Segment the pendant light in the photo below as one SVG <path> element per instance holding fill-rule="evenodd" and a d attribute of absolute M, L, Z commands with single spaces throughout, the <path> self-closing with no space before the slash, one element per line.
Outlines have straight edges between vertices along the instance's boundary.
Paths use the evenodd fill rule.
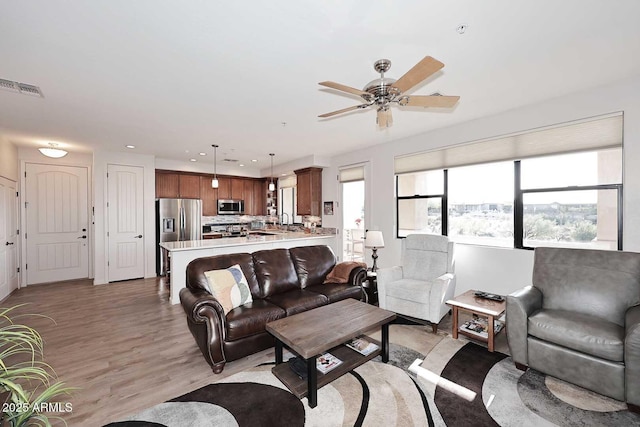
<path fill-rule="evenodd" d="M 214 176 L 211 182 L 212 189 L 213 188 L 218 188 L 219 186 L 219 182 L 217 176 L 216 170 L 217 164 L 217 151 L 218 145 L 214 144 L 212 144 L 212 146 L 214 150 Z"/>
<path fill-rule="evenodd" d="M 271 179 L 268 189 L 271 193 L 272 192 L 275 190 L 275 185 L 273 181 L 273 156 L 275 156 L 275 154 L 274 153 L 270 153 L 271 161 L 271 175 L 270 179 Z"/>

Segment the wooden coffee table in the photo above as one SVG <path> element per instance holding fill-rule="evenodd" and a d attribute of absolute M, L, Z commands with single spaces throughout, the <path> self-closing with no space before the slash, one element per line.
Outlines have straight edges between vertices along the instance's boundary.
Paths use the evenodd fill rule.
<path fill-rule="evenodd" d="M 488 351 L 494 352 L 494 343 L 495 339 L 494 326 L 496 318 L 499 318 L 505 312 L 506 306 L 506 301 L 495 301 L 474 296 L 475 290 L 470 290 L 445 302 L 453 308 L 453 316 L 452 335 L 454 339 L 458 339 L 458 332 L 470 338 L 479 340 L 487 343 Z M 459 329 L 459 310 L 467 311 L 480 316 L 486 317 L 488 325 L 488 336 L 486 339 Z"/>
<path fill-rule="evenodd" d="M 348 299 L 314 309 L 271 322 L 266 325 L 266 330 L 276 337 L 275 355 L 276 365 L 272 370 L 273 374 L 295 395 L 299 398 L 307 397 L 309 406 L 313 408 L 317 406 L 317 390 L 325 385 L 380 354 L 384 363 L 388 362 L 389 342 L 389 323 L 397 317 L 395 313 L 352 299 Z M 342 344 L 374 327 L 381 327 L 382 340 L 379 344 L 380 348 L 366 357 Z M 307 380 L 301 379 L 291 370 L 288 363 L 283 363 L 283 344 L 305 360 L 307 365 Z M 316 358 L 327 351 L 342 360 L 342 364 L 325 374 L 318 375 L 316 367 Z"/>

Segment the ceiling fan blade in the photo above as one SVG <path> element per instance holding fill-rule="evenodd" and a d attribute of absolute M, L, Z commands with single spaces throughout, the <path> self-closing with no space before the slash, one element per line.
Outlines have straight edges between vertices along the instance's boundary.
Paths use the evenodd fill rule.
<path fill-rule="evenodd" d="M 366 99 L 370 99 L 372 95 L 369 93 L 361 90 L 337 83 L 329 81 L 328 81 L 318 83 L 323 86 L 338 90 L 356 95 L 357 95 Z"/>
<path fill-rule="evenodd" d="M 444 67 L 443 63 L 429 56 L 426 56 L 391 86 L 396 88 L 402 93 L 410 89 L 439 70 Z"/>
<path fill-rule="evenodd" d="M 359 109 L 365 108 L 369 106 L 368 104 L 360 104 L 362 105 L 358 105 L 350 107 L 335 111 L 323 114 L 318 116 L 318 117 L 323 118 L 330 117 L 339 114 L 354 110 Z"/>
<path fill-rule="evenodd" d="M 409 96 L 406 103 L 400 103 L 400 105 L 426 107 L 444 108 L 448 108 L 452 107 L 457 103 L 460 98 L 459 96 L 444 96 L 432 95 L 430 96 Z"/>
<path fill-rule="evenodd" d="M 387 109 L 380 108 L 377 112 L 377 123 L 380 128 L 384 128 L 389 127 L 393 124 L 393 119 L 392 115 L 391 110 L 387 108 Z"/>

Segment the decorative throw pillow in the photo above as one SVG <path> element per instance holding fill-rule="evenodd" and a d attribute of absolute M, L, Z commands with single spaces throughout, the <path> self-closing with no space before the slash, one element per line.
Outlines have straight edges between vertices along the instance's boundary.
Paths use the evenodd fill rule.
<path fill-rule="evenodd" d="M 324 283 L 347 283 L 352 270 L 356 267 L 360 267 L 367 268 L 366 264 L 362 262 L 347 261 L 336 264 L 332 270 L 327 276 L 324 281 Z"/>
<path fill-rule="evenodd" d="M 204 273 L 207 279 L 208 289 L 211 294 L 216 298 L 223 308 L 225 315 L 235 308 L 253 301 L 249 286 L 240 266 L 237 264 L 226 269 L 207 271 Z"/>

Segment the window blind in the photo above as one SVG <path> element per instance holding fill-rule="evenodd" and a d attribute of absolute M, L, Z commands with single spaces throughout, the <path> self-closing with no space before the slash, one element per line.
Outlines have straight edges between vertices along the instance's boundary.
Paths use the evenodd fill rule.
<path fill-rule="evenodd" d="M 343 183 L 346 182 L 351 182 L 364 180 L 364 166 L 356 166 L 358 167 L 353 167 L 342 169 L 340 169 L 339 174 L 339 181 Z"/>
<path fill-rule="evenodd" d="M 285 188 L 296 187 L 297 183 L 297 177 L 294 175 L 289 175 L 291 176 L 282 177 L 278 179 L 278 187 L 281 188 Z"/>
<path fill-rule="evenodd" d="M 618 147 L 622 147 L 623 131 L 623 116 L 621 112 L 616 114 L 547 128 L 539 129 L 483 141 L 462 144 L 431 151 L 395 157 L 394 168 L 396 174 L 440 169 L 491 162 L 513 160 L 548 155 Z"/>

